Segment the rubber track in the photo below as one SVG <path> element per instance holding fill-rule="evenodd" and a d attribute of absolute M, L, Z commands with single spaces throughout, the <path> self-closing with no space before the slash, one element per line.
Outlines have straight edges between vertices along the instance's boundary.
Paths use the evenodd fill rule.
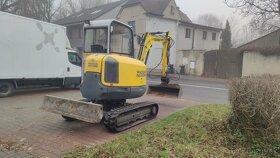
<path fill-rule="evenodd" d="M 141 103 L 132 104 L 125 106 L 124 106 L 114 109 L 112 109 L 105 114 L 103 123 L 108 130 L 114 132 L 120 132 L 126 130 L 142 123 L 150 120 L 155 118 L 157 116 L 159 108 L 157 103 L 149 102 L 143 102 Z M 152 107 L 155 106 L 156 106 L 157 110 L 155 114 L 150 116 L 151 117 L 147 118 L 134 122 L 131 123 L 120 127 L 117 127 L 116 121 L 118 117 L 119 116 L 126 113 L 139 109 Z"/>

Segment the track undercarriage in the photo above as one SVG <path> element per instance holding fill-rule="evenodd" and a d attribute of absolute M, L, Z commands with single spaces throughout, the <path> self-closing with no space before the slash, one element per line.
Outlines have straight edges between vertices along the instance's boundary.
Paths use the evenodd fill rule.
<path fill-rule="evenodd" d="M 133 104 L 127 103 L 123 100 L 124 101 L 98 101 L 100 102 L 86 100 L 78 101 L 56 97 L 50 96 L 45 96 L 44 103 L 41 109 L 50 112 L 62 115 L 64 119 L 71 120 L 75 119 L 91 123 L 99 123 L 103 122 L 103 123 L 108 130 L 114 132 L 120 132 L 155 118 L 158 114 L 159 108 L 158 104 L 150 102 L 145 102 L 137 103 Z"/>
<path fill-rule="evenodd" d="M 104 118 L 103 122 L 106 128 L 111 131 L 114 132 L 119 132 L 123 131 L 140 124 L 155 118 L 157 116 L 158 112 L 159 109 L 158 104 L 149 102 L 144 102 L 140 103 L 132 104 L 125 103 L 117 108 L 112 108 L 111 110 L 107 111 L 104 112 Z"/>

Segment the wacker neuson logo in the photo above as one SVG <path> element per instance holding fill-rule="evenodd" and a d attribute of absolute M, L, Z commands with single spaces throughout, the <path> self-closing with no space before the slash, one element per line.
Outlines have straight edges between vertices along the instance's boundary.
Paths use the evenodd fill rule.
<path fill-rule="evenodd" d="M 44 41 L 43 41 L 36 46 L 36 48 L 38 51 L 42 49 L 45 46 L 43 45 L 51 44 L 54 48 L 56 52 L 59 52 L 59 47 L 56 47 L 54 40 L 55 35 L 59 32 L 58 31 L 56 28 L 52 33 L 48 33 L 44 31 L 43 26 L 39 23 L 36 24 L 38 29 L 44 34 Z"/>

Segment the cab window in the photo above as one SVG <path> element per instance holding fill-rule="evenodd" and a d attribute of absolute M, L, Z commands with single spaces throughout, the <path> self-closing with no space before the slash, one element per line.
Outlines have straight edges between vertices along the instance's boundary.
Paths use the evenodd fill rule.
<path fill-rule="evenodd" d="M 108 39 L 108 29 L 106 28 L 90 28 L 85 30 L 85 52 L 88 53 L 107 53 Z"/>
<path fill-rule="evenodd" d="M 110 42 L 111 48 L 110 52 L 113 53 L 121 54 L 129 56 L 132 56 L 133 52 L 133 35 L 131 29 L 122 24 L 115 22 L 113 22 L 111 26 L 111 36 Z"/>
<path fill-rule="evenodd" d="M 79 57 L 77 53 L 69 52 L 68 53 L 68 59 L 70 63 L 74 65 L 79 66 L 81 67 L 82 65 L 82 61 L 80 57 Z"/>

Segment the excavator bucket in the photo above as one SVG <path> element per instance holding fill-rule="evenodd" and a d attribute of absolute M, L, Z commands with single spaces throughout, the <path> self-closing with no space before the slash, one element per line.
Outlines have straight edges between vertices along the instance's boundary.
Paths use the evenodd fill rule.
<path fill-rule="evenodd" d="M 148 95 L 149 94 L 163 97 L 178 98 L 182 95 L 182 93 L 181 86 L 177 84 L 161 84 L 157 85 L 149 85 Z"/>
<path fill-rule="evenodd" d="M 67 118 L 75 119 L 91 123 L 100 123 L 103 117 L 103 109 L 102 105 L 90 103 L 90 102 L 79 101 L 51 96 L 45 96 L 44 100 L 43 105 L 41 108 L 42 110 L 53 113 L 61 115 L 64 117 L 69 117 Z"/>

